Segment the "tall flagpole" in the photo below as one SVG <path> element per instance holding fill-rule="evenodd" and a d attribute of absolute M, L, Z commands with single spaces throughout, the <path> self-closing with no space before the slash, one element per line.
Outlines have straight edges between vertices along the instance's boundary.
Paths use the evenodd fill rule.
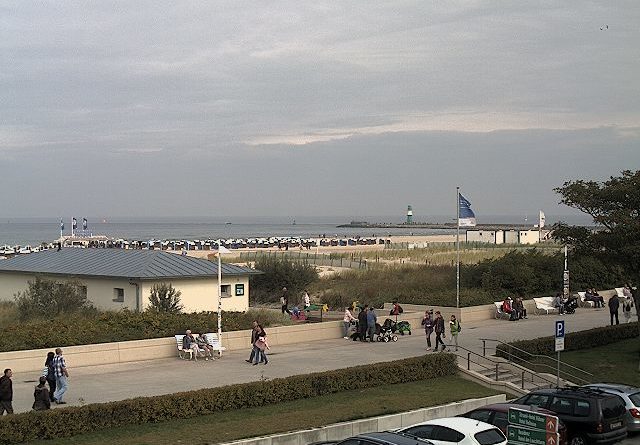
<path fill-rule="evenodd" d="M 222 331 L 221 325 L 222 321 L 221 312 L 222 308 L 221 283 L 221 256 L 222 254 L 221 249 L 221 245 L 219 242 L 218 247 L 218 305 L 217 314 L 218 330 L 217 328 L 218 334 L 218 340 L 221 346 L 222 345 L 222 341 L 221 337 Z M 220 356 L 222 353 L 222 349 L 219 352 Z"/>
<path fill-rule="evenodd" d="M 460 244 L 459 240 L 460 218 L 460 208 L 459 187 L 456 187 L 456 202 L 457 216 L 456 220 L 457 224 L 456 239 L 456 250 L 457 254 L 456 269 L 456 308 L 459 308 L 459 289 L 460 267 Z"/>

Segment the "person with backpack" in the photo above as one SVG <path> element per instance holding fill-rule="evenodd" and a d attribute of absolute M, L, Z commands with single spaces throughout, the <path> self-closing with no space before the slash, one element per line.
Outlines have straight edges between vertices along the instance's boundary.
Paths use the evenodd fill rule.
<path fill-rule="evenodd" d="M 458 351 L 458 336 L 461 331 L 461 326 L 455 315 L 452 314 L 451 316 L 450 323 L 449 321 L 451 335 L 455 345 L 455 351 Z"/>

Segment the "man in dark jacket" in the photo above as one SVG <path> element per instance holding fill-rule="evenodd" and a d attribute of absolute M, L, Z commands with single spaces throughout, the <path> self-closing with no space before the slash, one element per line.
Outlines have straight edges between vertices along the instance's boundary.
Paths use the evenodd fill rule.
<path fill-rule="evenodd" d="M 447 348 L 442 339 L 445 338 L 445 327 L 444 320 L 442 316 L 440 311 L 436 311 L 435 315 L 434 326 L 434 330 L 436 335 L 436 339 L 434 352 L 437 352 L 441 343 L 442 347 L 442 352 Z"/>
<path fill-rule="evenodd" d="M 609 311 L 610 309 L 611 325 L 615 324 L 614 323 L 614 316 L 616 324 L 619 324 L 619 315 L 618 313 L 620 304 L 617 295 L 613 295 L 608 301 Z"/>
<path fill-rule="evenodd" d="M 4 375 L 0 379 L 0 415 L 3 415 L 5 411 L 9 414 L 13 414 L 12 399 L 13 394 L 11 377 L 12 377 L 12 369 L 4 369 Z"/>
<path fill-rule="evenodd" d="M 358 315 L 358 321 L 359 341 L 366 341 L 367 329 L 367 321 L 368 305 L 364 305 L 364 306 Z"/>

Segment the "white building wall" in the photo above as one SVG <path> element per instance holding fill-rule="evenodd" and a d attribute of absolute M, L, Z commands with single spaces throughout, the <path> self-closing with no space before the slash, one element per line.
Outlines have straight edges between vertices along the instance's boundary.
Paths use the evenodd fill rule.
<path fill-rule="evenodd" d="M 539 234 L 538 230 L 528 230 L 526 231 L 520 231 L 519 234 L 519 238 L 520 244 L 535 244 L 539 242 Z"/>
<path fill-rule="evenodd" d="M 495 244 L 503 244 L 504 242 L 504 231 L 502 230 L 497 230 L 495 233 Z"/>
<path fill-rule="evenodd" d="M 519 242 L 519 232 L 514 230 L 509 230 L 504 232 L 504 243 L 511 244 L 518 244 Z"/>
<path fill-rule="evenodd" d="M 495 231 L 477 230 L 466 230 L 466 242 L 476 242 L 495 243 Z"/>
<path fill-rule="evenodd" d="M 121 279 L 79 278 L 78 281 L 87 287 L 87 299 L 98 308 L 104 310 L 138 309 L 138 303 L 142 311 L 148 307 L 151 287 L 156 283 L 168 282 L 181 293 L 181 302 L 184 307 L 183 312 L 217 311 L 217 278 L 182 279 L 172 280 L 144 281 L 139 283 L 139 303 L 136 300 L 136 283 Z M 238 276 L 226 277 L 222 277 L 222 285 L 227 285 L 230 292 L 222 295 L 222 311 L 246 311 L 249 307 L 249 281 L 248 276 Z M 13 301 L 16 294 L 27 289 L 29 281 L 35 281 L 37 275 L 18 273 L 1 273 L 0 278 L 0 301 Z M 60 281 L 72 279 L 69 277 L 39 275 L 43 278 Z M 116 297 L 118 288 L 124 291 L 124 301 L 117 301 Z M 236 295 L 243 292 L 245 295 Z"/>

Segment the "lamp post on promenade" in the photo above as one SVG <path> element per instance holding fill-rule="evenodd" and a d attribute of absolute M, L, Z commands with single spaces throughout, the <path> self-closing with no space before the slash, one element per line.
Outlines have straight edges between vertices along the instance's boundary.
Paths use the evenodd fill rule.
<path fill-rule="evenodd" d="M 218 340 L 222 347 L 222 341 L 221 337 L 222 331 L 222 318 L 221 314 L 222 310 L 222 303 L 221 280 L 222 276 L 221 259 L 222 254 L 230 253 L 231 252 L 219 243 L 218 246 L 218 266 L 217 270 L 218 276 L 218 297 L 217 320 L 218 327 L 217 331 L 218 335 Z M 220 350 L 220 355 L 222 354 L 222 350 Z"/>

